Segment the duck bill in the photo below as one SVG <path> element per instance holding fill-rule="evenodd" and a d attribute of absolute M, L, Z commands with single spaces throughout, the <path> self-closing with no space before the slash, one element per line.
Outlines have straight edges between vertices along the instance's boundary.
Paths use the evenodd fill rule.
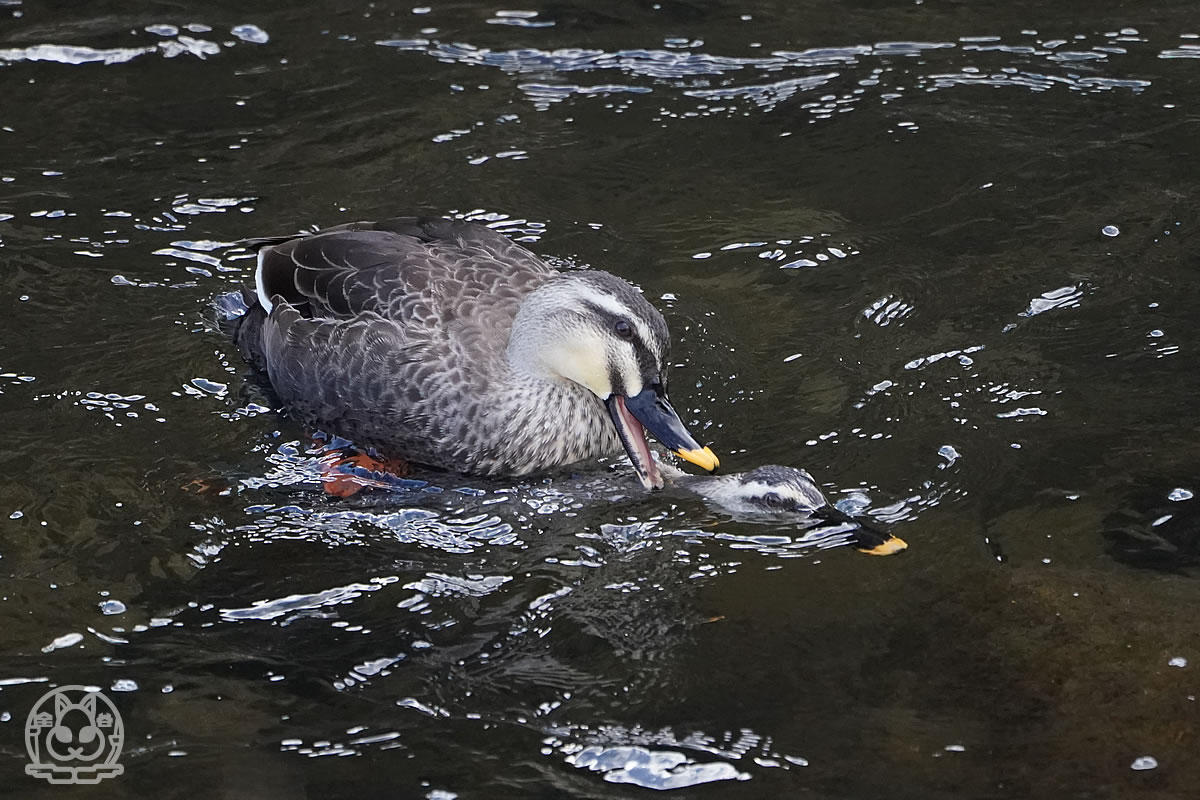
<path fill-rule="evenodd" d="M 905 541 L 888 533 L 877 529 L 865 523 L 860 519 L 849 515 L 832 506 L 824 506 L 813 511 L 814 516 L 832 522 L 853 524 L 857 526 L 851 534 L 851 545 L 864 554 L 882 556 L 892 555 L 907 549 L 908 545 Z"/>
<path fill-rule="evenodd" d="M 653 436 L 663 445 L 685 460 L 711 472 L 719 466 L 719 460 L 708 447 L 703 447 L 690 435 L 659 386 L 646 388 L 636 396 L 629 398 L 620 398 L 625 409 Z"/>
<path fill-rule="evenodd" d="M 659 468 L 650 451 L 643 427 L 630 411 L 624 397 L 614 394 L 605 403 L 616 428 L 621 442 L 640 481 L 647 490 L 661 489 L 664 483 Z"/>
<path fill-rule="evenodd" d="M 868 535 L 855 536 L 854 546 L 858 551 L 868 555 L 879 556 L 886 556 L 895 554 L 907 549 L 908 545 L 904 540 L 889 534 L 884 534 L 866 529 L 859 529 Z"/>

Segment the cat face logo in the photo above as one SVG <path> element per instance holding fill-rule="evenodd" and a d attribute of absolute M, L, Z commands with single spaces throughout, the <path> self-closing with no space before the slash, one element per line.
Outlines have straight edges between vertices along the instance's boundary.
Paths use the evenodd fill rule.
<path fill-rule="evenodd" d="M 123 766 L 117 763 L 124 741 L 123 723 L 115 705 L 102 693 L 85 686 L 64 686 L 52 690 L 41 697 L 30 711 L 25 727 L 27 751 L 31 762 L 24 768 L 27 774 L 45 779 L 54 784 L 92 784 L 123 773 Z"/>

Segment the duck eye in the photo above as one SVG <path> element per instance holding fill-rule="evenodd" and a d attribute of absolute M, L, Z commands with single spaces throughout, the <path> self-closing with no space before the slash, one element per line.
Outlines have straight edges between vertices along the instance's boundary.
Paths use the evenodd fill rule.
<path fill-rule="evenodd" d="M 768 507 L 775 509 L 781 509 L 785 504 L 785 499 L 777 493 L 771 492 L 764 495 L 764 500 Z"/>
<path fill-rule="evenodd" d="M 629 322 L 625 320 L 619 320 L 614 324 L 614 329 L 617 335 L 624 339 L 631 339 L 633 335 L 633 329 Z"/>

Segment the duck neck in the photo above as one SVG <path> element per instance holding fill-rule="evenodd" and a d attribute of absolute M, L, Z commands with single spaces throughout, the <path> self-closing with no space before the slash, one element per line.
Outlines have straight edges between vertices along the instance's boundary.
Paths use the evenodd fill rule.
<path fill-rule="evenodd" d="M 515 450 L 524 450 L 511 463 L 521 463 L 528 451 L 538 452 L 541 464 L 563 466 L 585 459 L 596 457 L 619 449 L 620 441 L 602 400 L 584 386 L 562 376 L 547 366 L 544 354 L 534 344 L 514 336 L 509 345 L 507 355 L 509 369 L 502 389 L 504 409 L 501 414 L 510 430 L 520 432 L 509 440 Z"/>
<path fill-rule="evenodd" d="M 508 384 L 502 387 L 494 420 L 504 431 L 496 431 L 505 451 L 500 461 L 510 464 L 528 463 L 539 468 L 564 466 L 619 450 L 620 441 L 602 401 L 584 387 L 562 378 L 550 378 L 513 367 Z M 537 453 L 537 459 L 529 459 L 530 453 Z"/>
<path fill-rule="evenodd" d="M 676 469 L 668 478 L 673 484 L 688 490 L 721 507 L 731 510 L 740 510 L 744 503 L 738 492 L 738 475 L 724 476 L 696 475 L 688 474 Z"/>

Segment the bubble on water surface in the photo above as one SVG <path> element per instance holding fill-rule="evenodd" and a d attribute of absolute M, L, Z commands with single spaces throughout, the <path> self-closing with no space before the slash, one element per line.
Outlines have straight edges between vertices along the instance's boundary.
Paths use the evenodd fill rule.
<path fill-rule="evenodd" d="M 42 648 L 42 653 L 48 653 L 54 650 L 68 648 L 78 644 L 83 641 L 83 635 L 76 632 L 72 632 L 56 638 L 48 645 Z"/>
<path fill-rule="evenodd" d="M 189 54 L 203 60 L 210 55 L 220 54 L 220 47 L 217 43 L 207 40 L 181 35 L 177 39 L 160 42 L 159 46 L 165 58 L 174 58 L 180 55 Z"/>
<path fill-rule="evenodd" d="M 1176 502 L 1185 501 L 1193 498 L 1194 496 L 1193 492 L 1187 489 L 1177 487 L 1171 490 L 1171 491 L 1168 495 L 1168 500 Z"/>
<path fill-rule="evenodd" d="M 962 455 L 950 444 L 940 446 L 938 450 L 938 455 L 947 460 L 946 464 L 939 465 L 939 468 L 944 468 L 954 464 Z"/>
<path fill-rule="evenodd" d="M 194 396 L 199 395 L 192 387 L 208 394 L 223 398 L 228 393 L 228 385 L 220 382 L 214 381 L 201 377 L 192 378 L 190 385 L 183 385 L 185 392 Z"/>
<path fill-rule="evenodd" d="M 1132 770 L 1138 771 L 1151 770 L 1157 768 L 1158 764 L 1157 760 L 1151 756 L 1143 756 L 1135 759 L 1130 765 Z"/>
<path fill-rule="evenodd" d="M 259 44 L 263 44 L 269 42 L 269 36 L 265 30 L 253 24 L 241 24 L 231 28 L 231 33 L 240 40 L 250 43 Z"/>
<path fill-rule="evenodd" d="M 126 607 L 124 603 L 118 600 L 110 599 L 99 603 L 99 607 L 102 613 L 106 615 L 117 615 L 126 612 Z"/>
<path fill-rule="evenodd" d="M 1104 236 L 1111 237 L 1115 237 L 1119 236 L 1120 232 L 1119 228 L 1114 225 L 1107 225 L 1102 228 L 1101 232 Z"/>

